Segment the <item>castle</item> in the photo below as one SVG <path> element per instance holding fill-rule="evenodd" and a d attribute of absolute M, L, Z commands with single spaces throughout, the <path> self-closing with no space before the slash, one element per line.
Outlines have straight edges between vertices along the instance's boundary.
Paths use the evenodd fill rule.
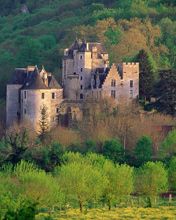
<path fill-rule="evenodd" d="M 64 55 L 62 63 L 62 82 L 60 86 L 52 74 L 47 72 L 44 67 L 40 70 L 35 66 L 29 66 L 26 68 L 19 68 L 15 69 L 12 80 L 7 86 L 6 122 L 9 127 L 12 123 L 29 119 L 32 123 L 37 131 L 39 130 L 39 123 L 41 116 L 41 109 L 45 106 L 47 107 L 48 121 L 50 128 L 57 125 L 62 103 L 80 103 L 84 101 L 99 99 L 107 97 L 114 100 L 118 103 L 130 101 L 137 98 L 139 94 L 139 63 L 125 63 L 109 66 L 109 56 L 105 49 L 101 43 L 91 43 L 83 41 L 75 41 L 70 48 L 64 50 Z"/>

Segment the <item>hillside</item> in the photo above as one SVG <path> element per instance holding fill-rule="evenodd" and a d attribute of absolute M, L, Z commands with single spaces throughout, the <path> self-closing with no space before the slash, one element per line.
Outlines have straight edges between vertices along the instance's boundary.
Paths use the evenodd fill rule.
<path fill-rule="evenodd" d="M 154 64 L 157 69 L 174 68 L 176 65 L 176 47 L 175 43 L 176 27 L 176 0 L 170 0 L 166 1 L 162 0 L 110 0 L 99 0 L 95 1 L 89 0 L 34 0 L 5 0 L 0 0 L 0 65 L 0 98 L 5 97 L 5 86 L 12 72 L 14 67 L 22 67 L 28 65 L 45 65 L 46 69 L 54 72 L 59 79 L 61 64 L 61 60 L 64 48 L 69 46 L 75 38 L 83 38 L 89 41 L 100 41 L 104 43 L 110 55 L 111 62 L 117 62 L 134 60 L 140 49 L 144 49 L 150 52 Z M 22 12 L 22 9 L 26 9 L 26 13 Z"/>

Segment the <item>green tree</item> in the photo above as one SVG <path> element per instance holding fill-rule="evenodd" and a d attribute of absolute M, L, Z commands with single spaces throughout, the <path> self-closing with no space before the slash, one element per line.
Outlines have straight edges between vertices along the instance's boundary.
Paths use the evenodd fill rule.
<path fill-rule="evenodd" d="M 154 61 L 151 55 L 152 54 L 147 53 L 145 50 L 141 50 L 137 56 L 137 61 L 139 62 L 140 66 L 139 84 L 139 95 L 140 99 L 144 100 L 145 101 L 150 101 L 151 96 L 152 94 L 152 90 L 155 78 L 154 79 L 155 66 Z"/>
<path fill-rule="evenodd" d="M 137 142 L 136 146 L 134 150 L 134 155 L 136 159 L 137 165 L 139 166 L 144 163 L 151 160 L 152 156 L 152 141 L 150 137 L 146 136 L 142 136 Z"/>
<path fill-rule="evenodd" d="M 49 172 L 53 171 L 56 166 L 61 164 L 63 160 L 63 155 L 64 151 L 62 145 L 56 142 L 46 145 L 44 145 L 41 143 L 40 142 L 38 146 L 36 143 L 35 147 L 31 148 L 30 148 L 26 151 L 24 155 L 24 159 L 25 159 L 28 161 L 34 162 L 36 164 L 42 169 L 43 169 L 48 172 L 51 171 Z"/>
<path fill-rule="evenodd" d="M 107 158 L 115 162 L 123 162 L 124 158 L 124 150 L 122 145 L 118 139 L 111 139 L 113 140 L 108 140 L 104 142 L 103 147 L 103 155 Z"/>
<path fill-rule="evenodd" d="M 4 220 L 27 220 L 25 219 L 31 220 L 35 220 L 35 215 L 37 210 L 36 205 L 37 207 L 37 203 L 34 202 L 26 199 L 27 200 L 23 200 L 20 204 L 20 205 L 17 210 L 11 210 L 9 209 L 6 213 L 3 219 Z"/>
<path fill-rule="evenodd" d="M 15 66 L 15 60 L 14 55 L 10 52 L 6 50 L 0 50 L 0 64 L 1 62 L 0 69 L 0 98 L 4 98 L 6 93 L 6 85 L 9 80 L 11 76 L 11 74 Z"/>
<path fill-rule="evenodd" d="M 40 110 L 40 118 L 39 123 L 40 131 L 39 129 L 40 135 L 40 139 L 43 141 L 47 139 L 47 137 L 49 129 L 49 122 L 48 109 L 46 105 L 43 105 Z"/>
<path fill-rule="evenodd" d="M 89 164 L 82 162 L 73 162 L 62 166 L 62 167 L 58 169 L 59 171 L 58 176 L 59 180 L 59 184 L 64 193 L 67 195 L 67 202 L 70 202 L 74 204 L 75 200 L 79 205 L 80 210 L 82 213 L 83 209 L 83 205 L 84 206 L 86 202 L 91 201 L 93 202 L 98 201 L 102 194 L 103 190 L 103 186 L 105 181 L 102 176 L 100 172 L 94 167 Z"/>
<path fill-rule="evenodd" d="M 161 158 L 169 158 L 173 156 L 175 153 L 176 155 L 176 130 L 173 130 L 169 132 L 167 136 L 166 136 L 164 140 L 161 144 L 161 146 L 159 150 L 159 154 Z"/>
<path fill-rule="evenodd" d="M 124 197 L 128 197 L 133 191 L 133 168 L 125 164 L 119 165 L 115 165 L 111 162 L 110 161 L 106 161 L 103 167 L 103 173 L 107 179 L 107 184 L 105 185 L 104 194 L 105 199 L 110 210 L 112 206 L 112 203 L 115 202 L 117 203 L 120 198 Z"/>
<path fill-rule="evenodd" d="M 43 49 L 45 50 L 49 50 L 55 47 L 56 45 L 56 40 L 54 36 L 50 35 L 44 35 L 42 36 L 38 39 L 42 45 Z"/>
<path fill-rule="evenodd" d="M 118 28 L 117 27 L 113 29 L 114 28 L 109 27 L 105 33 L 105 37 L 108 39 L 106 41 L 107 45 L 114 45 L 118 44 L 122 36 L 122 31 Z"/>
<path fill-rule="evenodd" d="M 169 184 L 169 188 L 170 190 L 174 190 L 175 192 L 176 188 L 176 157 L 173 157 L 170 161 L 169 165 L 168 174 Z"/>
<path fill-rule="evenodd" d="M 156 98 L 156 102 L 155 102 L 154 106 L 157 110 L 166 114 L 171 114 L 169 115 L 175 116 L 176 114 L 176 70 L 172 69 L 174 70 L 166 70 L 160 71 L 160 79 L 158 83 L 156 85 L 154 90 L 154 94 Z"/>
<path fill-rule="evenodd" d="M 29 138 L 28 133 L 26 129 L 23 129 L 19 131 L 13 130 L 9 130 L 6 135 L 0 142 L 0 161 L 1 163 L 6 162 L 10 162 L 14 164 L 18 163 L 23 157 L 25 152 L 29 146 Z"/>
<path fill-rule="evenodd" d="M 60 188 L 58 185 L 57 181 L 51 174 L 47 173 L 44 171 L 39 169 L 31 163 L 25 162 L 26 161 L 22 161 L 16 165 L 12 174 L 17 180 L 18 184 L 20 184 L 20 190 L 19 195 L 20 195 L 25 198 L 27 198 L 37 203 L 38 203 L 38 208 L 46 207 L 48 210 L 52 210 L 53 208 L 56 204 L 60 207 L 62 206 L 64 197 L 63 193 L 62 193 Z"/>
<path fill-rule="evenodd" d="M 17 63 L 18 65 L 23 67 L 24 66 L 33 65 L 37 65 L 41 64 L 41 60 L 44 50 L 42 53 L 42 45 L 40 41 L 35 39 L 27 38 L 24 42 L 20 49 L 18 53 L 17 59 Z"/>
<path fill-rule="evenodd" d="M 156 200 L 158 196 L 162 193 L 166 192 L 168 188 L 168 175 L 167 171 L 164 166 L 163 163 L 159 162 L 153 163 L 155 162 L 146 162 L 142 167 L 137 170 L 136 175 L 136 181 L 135 183 L 136 191 L 138 194 L 139 195 L 146 196 L 149 200 L 149 206 L 151 206 L 154 204 L 156 204 Z"/>

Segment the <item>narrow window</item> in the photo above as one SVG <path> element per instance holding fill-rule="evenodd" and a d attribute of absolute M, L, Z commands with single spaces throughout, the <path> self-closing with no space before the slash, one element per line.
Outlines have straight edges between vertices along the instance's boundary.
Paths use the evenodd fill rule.
<path fill-rule="evenodd" d="M 27 99 L 27 91 L 24 91 L 24 99 Z"/>
<path fill-rule="evenodd" d="M 133 80 L 130 80 L 130 88 L 133 88 Z"/>
<path fill-rule="evenodd" d="M 59 108 L 56 108 L 56 113 L 59 113 Z"/>
<path fill-rule="evenodd" d="M 56 97 L 56 93 L 52 93 L 52 99 L 55 99 Z"/>
<path fill-rule="evenodd" d="M 80 79 L 81 80 L 84 78 L 81 76 Z"/>
<path fill-rule="evenodd" d="M 45 93 L 42 93 L 41 96 L 42 99 L 46 98 L 45 97 Z"/>
<path fill-rule="evenodd" d="M 80 94 L 80 99 L 83 99 L 83 94 Z"/>
<path fill-rule="evenodd" d="M 112 79 L 111 82 L 111 87 L 115 87 L 116 85 L 116 80 Z"/>
<path fill-rule="evenodd" d="M 114 98 L 116 97 L 116 91 L 115 90 L 111 90 L 111 97 Z"/>
<path fill-rule="evenodd" d="M 82 59 L 82 55 L 80 55 L 80 59 Z"/>
<path fill-rule="evenodd" d="M 24 110 L 24 114 L 28 113 L 27 112 L 25 107 Z"/>
<path fill-rule="evenodd" d="M 83 70 L 83 68 L 81 68 L 81 73 Z"/>
<path fill-rule="evenodd" d="M 80 87 L 82 91 L 83 87 L 83 86 L 81 85 Z"/>

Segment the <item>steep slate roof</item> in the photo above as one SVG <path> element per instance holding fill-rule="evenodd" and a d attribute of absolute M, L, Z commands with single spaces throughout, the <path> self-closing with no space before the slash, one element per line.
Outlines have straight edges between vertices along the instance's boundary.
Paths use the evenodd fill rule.
<path fill-rule="evenodd" d="M 95 85 L 94 83 L 94 88 L 96 88 L 97 82 L 97 76 L 99 76 L 99 81 L 100 85 L 99 83 L 99 88 L 101 88 L 103 83 L 104 83 L 105 80 L 107 75 L 108 75 L 110 68 L 108 67 L 106 68 L 97 68 L 94 74 L 94 79 Z"/>
<path fill-rule="evenodd" d="M 54 76 L 48 76 L 48 87 L 51 89 L 61 89 L 62 88 L 57 81 Z"/>
<path fill-rule="evenodd" d="M 48 85 L 45 84 L 41 75 L 37 67 L 37 65 L 32 72 L 32 70 L 31 67 L 29 72 L 28 69 L 29 68 L 17 68 L 14 73 L 12 79 L 9 83 L 10 84 L 18 84 L 22 85 L 21 89 L 23 90 L 27 90 L 44 89 L 61 89 L 61 87 L 56 80 L 51 74 L 48 74 L 44 69 L 44 73 L 47 75 Z"/>
<path fill-rule="evenodd" d="M 8 84 L 18 84 L 23 85 L 26 80 L 27 76 L 27 70 L 24 68 L 16 68 L 13 74 L 11 79 Z"/>
<path fill-rule="evenodd" d="M 107 53 L 107 52 L 105 48 L 101 43 L 93 42 L 87 42 L 84 40 L 80 41 L 76 40 L 75 41 L 68 50 L 68 55 L 64 57 L 67 58 L 73 59 L 73 51 L 76 50 L 80 52 L 91 51 L 92 51 L 93 47 L 96 47 L 97 49 L 97 53 L 99 54 L 103 54 Z M 88 47 L 87 49 L 87 45 L 88 43 Z"/>
<path fill-rule="evenodd" d="M 43 89 L 48 89 L 48 88 L 44 83 L 41 77 L 40 78 L 40 74 L 38 69 L 37 66 L 32 74 L 32 77 L 28 77 L 28 79 L 25 83 L 23 87 L 20 89 L 24 90 L 28 90 Z"/>
<path fill-rule="evenodd" d="M 93 42 L 89 42 L 88 44 L 89 50 L 91 50 L 92 52 L 93 47 L 97 47 L 97 52 L 100 53 L 107 53 L 106 49 L 105 48 L 101 43 Z"/>

